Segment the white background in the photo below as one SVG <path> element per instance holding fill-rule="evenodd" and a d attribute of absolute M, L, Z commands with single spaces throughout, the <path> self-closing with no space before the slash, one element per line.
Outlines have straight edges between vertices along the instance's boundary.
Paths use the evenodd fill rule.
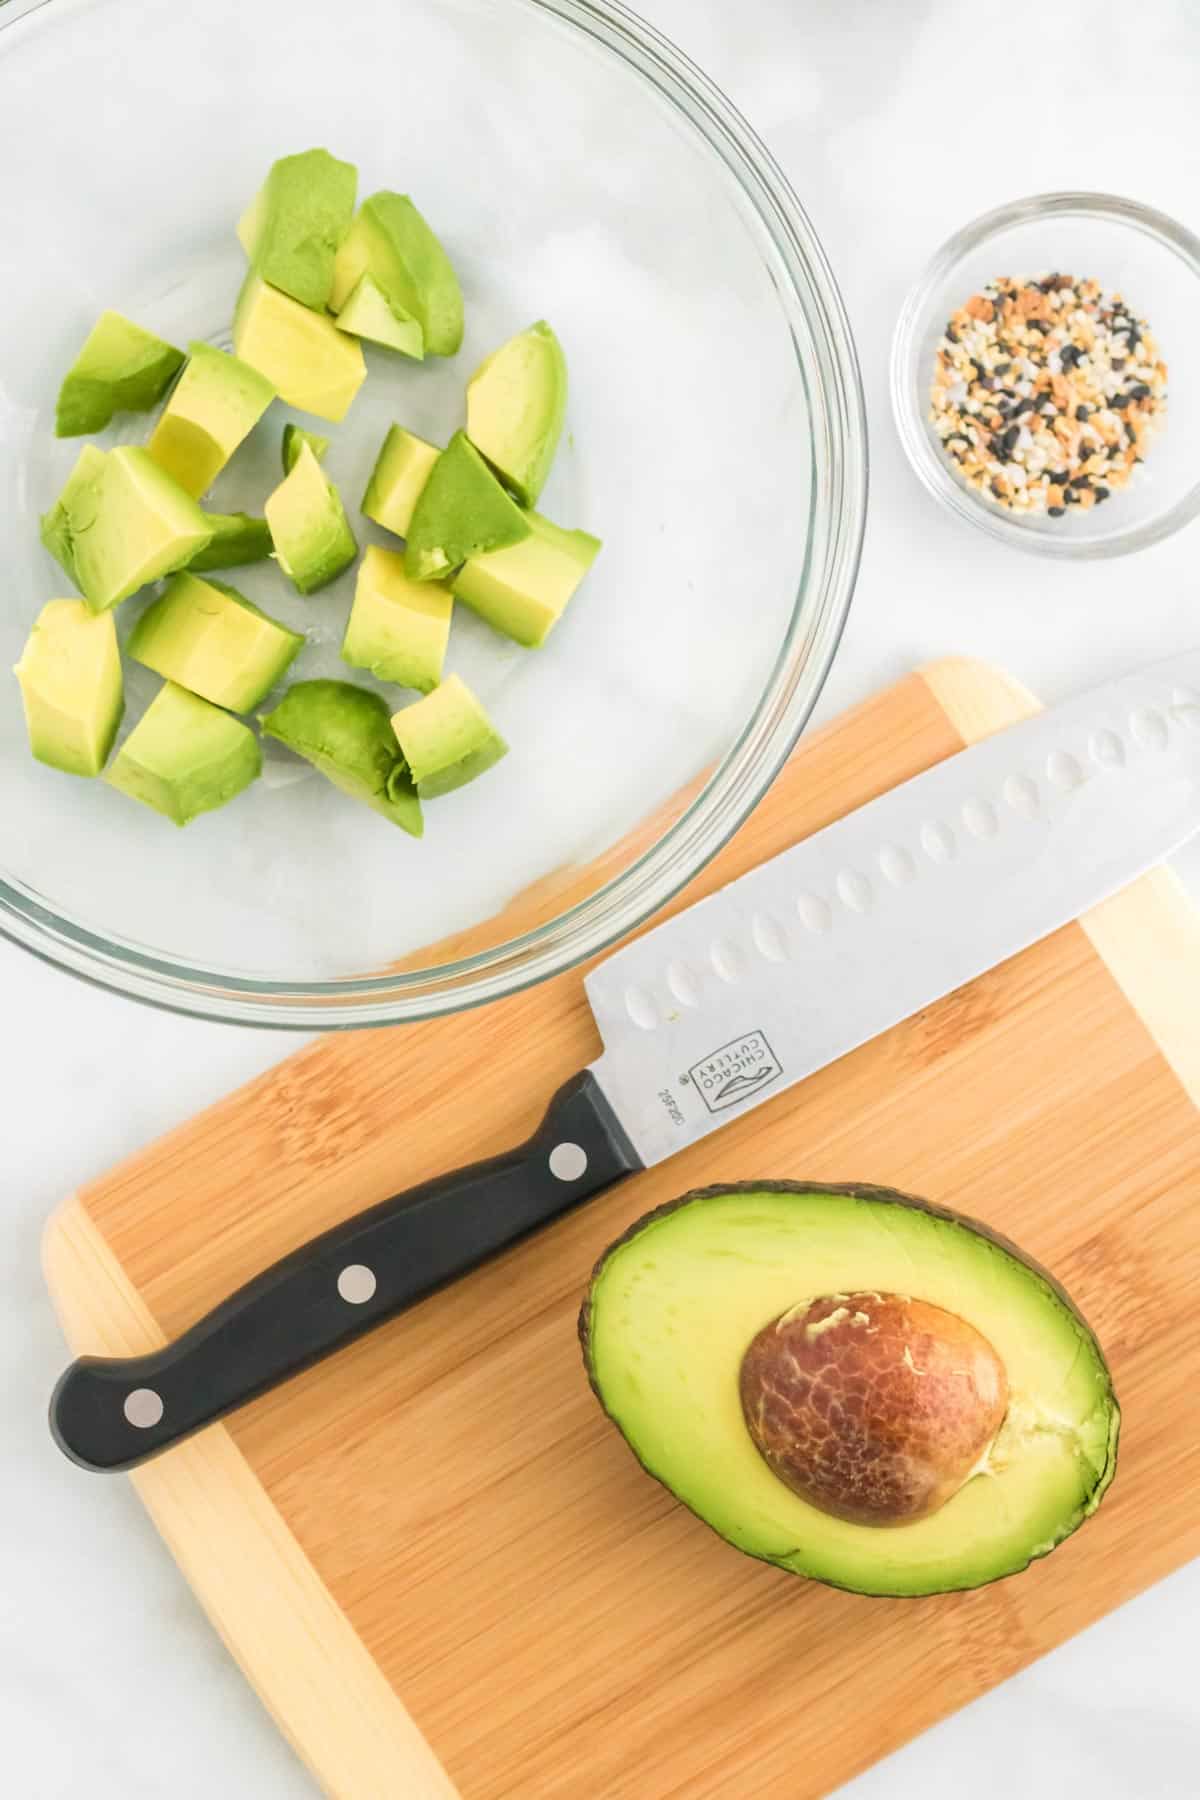
<path fill-rule="evenodd" d="M 1105 188 L 1149 201 L 1200 230 L 1200 5 L 1193 0 L 1029 0 L 1014 9 L 936 0 L 642 0 L 642 9 L 725 86 L 784 163 L 819 231 L 844 290 L 862 358 L 872 431 L 872 502 L 863 569 L 847 640 L 820 709 L 824 717 L 928 658 L 965 652 L 1004 663 L 1049 701 L 1140 662 L 1200 644 L 1200 526 L 1127 562 L 1064 569 L 1014 554 L 942 516 L 903 465 L 885 401 L 889 330 L 908 284 L 936 245 L 969 216 L 1020 195 L 1056 187 Z M 294 1800 L 314 1790 L 226 1656 L 125 1484 L 78 1474 L 50 1447 L 44 1404 L 64 1351 L 37 1272 L 42 1220 L 70 1188 L 278 1058 L 288 1046 L 275 1037 L 177 1021 L 90 991 L 0 945 L 6 1242 L 0 1275 L 0 1788 L 21 1800 L 209 1800 L 214 1793 Z M 1055 1799 L 1069 1791 L 1097 1800 L 1193 1800 L 1200 1791 L 1200 1718 L 1191 1623 L 1200 1607 L 1200 1572 L 1190 1567 L 844 1790 L 854 1800 Z M 1200 895 L 1200 856 L 1184 870 Z"/>

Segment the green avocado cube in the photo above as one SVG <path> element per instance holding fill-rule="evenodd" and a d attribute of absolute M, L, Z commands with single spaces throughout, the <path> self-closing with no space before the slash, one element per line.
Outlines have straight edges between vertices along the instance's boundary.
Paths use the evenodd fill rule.
<path fill-rule="evenodd" d="M 417 501 L 440 454 L 437 447 L 394 424 L 387 433 L 363 499 L 361 510 L 369 518 L 399 536 L 407 537 Z"/>
<path fill-rule="evenodd" d="M 97 432 L 107 427 L 115 413 L 148 411 L 159 401 L 185 359 L 181 351 L 112 310 L 104 311 L 88 336 L 60 388 L 56 410 L 56 436 L 68 437 Z"/>
<path fill-rule="evenodd" d="M 453 593 L 496 630 L 527 647 L 541 646 L 558 620 L 602 548 L 600 540 L 581 530 L 565 530 L 532 511 L 527 515 L 531 534 L 523 541 L 469 560 L 453 580 Z"/>
<path fill-rule="evenodd" d="M 95 614 L 79 599 L 50 600 L 41 610 L 14 670 L 20 685 L 30 746 L 35 759 L 78 776 L 95 776 L 103 769 L 124 710 L 122 675 L 113 613 Z"/>
<path fill-rule="evenodd" d="M 453 597 L 442 583 L 414 582 L 406 575 L 403 555 L 371 544 L 365 551 L 358 573 L 355 597 L 341 649 L 342 659 L 353 666 L 369 669 L 379 680 L 429 693 L 440 681 L 449 638 Z"/>
<path fill-rule="evenodd" d="M 307 444 L 319 462 L 323 461 L 330 445 L 330 438 L 308 431 L 290 421 L 283 428 L 281 447 L 281 458 L 284 475 L 290 473 L 299 455 L 302 445 Z"/>
<path fill-rule="evenodd" d="M 333 581 L 355 558 L 358 548 L 337 489 L 323 472 L 311 447 L 302 444 L 292 471 L 267 499 L 264 509 L 279 563 L 301 594 L 309 594 Z"/>
<path fill-rule="evenodd" d="M 245 724 L 209 702 L 168 681 L 119 750 L 104 779 L 114 787 L 155 810 L 182 827 L 202 813 L 220 808 L 242 791 L 260 774 L 261 753 L 257 738 Z"/>
<path fill-rule="evenodd" d="M 424 333 L 419 321 L 390 299 L 373 276 L 367 273 L 360 278 L 338 316 L 338 325 L 340 329 L 399 352 L 417 360 L 424 360 Z"/>
<path fill-rule="evenodd" d="M 246 712 L 255 707 L 278 681 L 304 645 L 304 637 L 271 618 L 232 587 L 184 572 L 174 576 L 164 594 L 150 604 L 136 624 L 126 646 L 130 657 L 191 692 L 232 712 Z"/>
<path fill-rule="evenodd" d="M 494 727 L 480 701 L 457 675 L 451 675 L 428 695 L 393 714 L 391 724 L 419 796 L 429 800 L 463 786 L 493 766 L 507 753 L 508 745 Z"/>
<path fill-rule="evenodd" d="M 241 566 L 265 560 L 273 554 L 273 547 L 269 529 L 265 519 L 241 513 L 226 515 L 207 513 L 205 517 L 212 530 L 210 542 L 189 561 L 187 567 L 195 573 Z"/>
<path fill-rule="evenodd" d="M 312 310 L 270 285 L 252 268 L 240 292 L 234 316 L 234 349 L 239 358 L 268 378 L 286 404 L 335 422 L 342 421 L 367 374 L 360 340 L 339 330 L 330 316 Z"/>
<path fill-rule="evenodd" d="M 410 198 L 384 190 L 365 200 L 336 256 L 330 310 L 340 314 L 364 274 L 371 275 L 390 302 L 420 323 L 426 353 L 450 357 L 460 349 L 463 333 L 463 301 L 459 282 L 444 249 Z"/>
<path fill-rule="evenodd" d="M 489 355 L 471 377 L 467 391 L 467 435 L 525 507 L 534 507 L 549 475 L 565 420 L 568 386 L 566 362 L 559 340 L 546 321 L 539 321 Z"/>
<path fill-rule="evenodd" d="M 420 803 L 391 727 L 386 703 L 378 694 L 345 682 L 320 679 L 294 684 L 272 711 L 261 718 L 262 730 L 304 758 L 341 791 L 360 800 L 414 837 L 422 837 L 423 823 Z"/>
<path fill-rule="evenodd" d="M 139 447 L 121 447 L 104 453 L 86 445 L 55 506 L 42 518 L 42 541 L 75 581 L 91 609 L 99 612 L 119 603 L 144 585 L 187 565 L 212 540 L 212 530 L 201 508 Z"/>
<path fill-rule="evenodd" d="M 146 447 L 151 457 L 194 499 L 204 493 L 269 407 L 276 394 L 273 384 L 247 363 L 207 344 L 196 342 L 189 345 L 189 361 Z"/>
<path fill-rule="evenodd" d="M 522 540 L 530 534 L 529 522 L 463 432 L 459 430 L 434 465 L 416 503 L 406 542 L 406 569 L 415 580 L 441 579 L 449 576 L 471 558 Z"/>
<path fill-rule="evenodd" d="M 357 170 L 320 147 L 275 161 L 261 190 L 239 222 L 237 235 L 252 264 L 266 281 L 305 306 L 320 311 L 327 307 L 333 282 L 335 256 L 352 223 L 357 189 Z"/>

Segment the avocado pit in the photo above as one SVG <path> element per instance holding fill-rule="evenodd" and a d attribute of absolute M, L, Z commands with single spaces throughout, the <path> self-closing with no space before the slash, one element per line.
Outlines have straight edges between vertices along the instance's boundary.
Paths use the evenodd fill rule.
<path fill-rule="evenodd" d="M 775 1475 L 800 1497 L 826 1514 L 854 1523 L 879 1526 L 908 1525 L 937 1511 L 977 1472 L 1004 1419 L 1009 1399 L 1005 1366 L 988 1340 L 965 1320 L 941 1308 L 899 1293 L 860 1292 L 822 1296 L 788 1310 L 757 1332 L 742 1358 L 739 1381 L 742 1410 L 752 1441 Z"/>

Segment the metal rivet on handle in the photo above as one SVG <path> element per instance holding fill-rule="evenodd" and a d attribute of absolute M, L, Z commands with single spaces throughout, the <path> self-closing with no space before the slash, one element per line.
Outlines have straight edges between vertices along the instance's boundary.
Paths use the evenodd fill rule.
<path fill-rule="evenodd" d="M 555 1146 L 549 1156 L 549 1166 L 551 1174 L 560 1181 L 567 1182 L 578 1180 L 585 1173 L 588 1166 L 588 1156 L 582 1147 L 572 1142 L 564 1142 Z"/>
<path fill-rule="evenodd" d="M 123 1404 L 123 1412 L 128 1423 L 136 1429 L 150 1429 L 160 1422 L 164 1414 L 164 1404 L 159 1394 L 152 1389 L 142 1388 L 130 1391 Z"/>
<path fill-rule="evenodd" d="M 352 1264 L 342 1269 L 337 1278 L 337 1291 L 345 1302 L 352 1305 L 361 1305 L 370 1301 L 377 1291 L 377 1280 L 372 1270 L 364 1265 Z"/>

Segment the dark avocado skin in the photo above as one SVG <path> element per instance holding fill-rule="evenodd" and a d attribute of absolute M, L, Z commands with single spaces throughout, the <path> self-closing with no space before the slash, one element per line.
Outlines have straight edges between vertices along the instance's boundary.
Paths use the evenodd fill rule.
<path fill-rule="evenodd" d="M 682 1506 L 687 1504 L 644 1463 L 623 1433 L 618 1421 L 609 1411 L 594 1373 L 590 1350 L 591 1297 L 594 1285 L 611 1256 L 653 1223 L 690 1204 L 712 1198 L 768 1191 L 802 1196 L 834 1195 L 915 1209 L 947 1222 L 962 1226 L 991 1241 L 1038 1276 L 1099 1345 L 1099 1339 L 1080 1309 L 1055 1277 L 1005 1235 L 961 1212 L 888 1187 L 866 1183 L 801 1182 L 767 1178 L 695 1189 L 642 1215 L 608 1246 L 594 1265 L 578 1318 L 578 1333 L 588 1382 L 598 1403 L 642 1468 Z M 1110 1460 L 1100 1491 L 1110 1485 L 1119 1447 L 1120 1410 L 1109 1374 L 1109 1389 L 1117 1422 Z M 911 1596 L 867 1595 L 826 1578 L 820 1583 L 869 1602 Z M 940 1592 L 976 1591 L 1024 1571 L 1015 1570 L 969 1589 L 947 1588 Z M 733 1546 L 744 1554 L 779 1568 L 773 1560 Z M 792 1572 L 780 1569 L 791 1581 L 797 1578 Z M 701 1514 L 687 1508 L 707 1525 Z"/>

